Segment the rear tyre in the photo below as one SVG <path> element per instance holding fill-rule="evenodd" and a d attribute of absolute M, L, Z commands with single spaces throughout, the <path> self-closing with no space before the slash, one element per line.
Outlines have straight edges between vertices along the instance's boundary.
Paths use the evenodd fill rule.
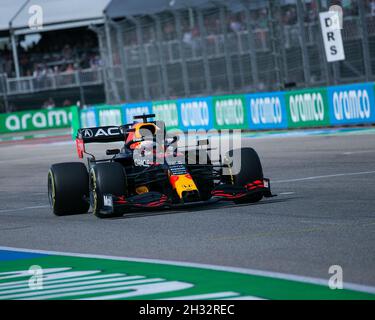
<path fill-rule="evenodd" d="M 69 163 L 61 163 L 52 165 L 48 174 L 48 193 L 49 201 L 55 215 L 60 216 L 87 213 L 90 205 L 88 200 L 89 198 L 89 179 L 87 170 L 84 164 L 79 162 L 73 162 Z"/>
<path fill-rule="evenodd" d="M 122 196 L 126 195 L 127 185 L 126 173 L 122 165 L 116 162 L 111 162 L 109 163 L 103 163 L 95 165 L 92 169 L 90 173 L 90 182 L 91 200 L 92 208 L 94 215 L 100 218 L 108 218 L 122 216 L 122 214 L 115 212 L 111 214 L 106 214 L 101 212 L 103 205 L 103 195 L 108 194 L 116 196 Z"/>
<path fill-rule="evenodd" d="M 261 163 L 258 155 L 256 151 L 252 148 L 242 148 L 240 149 L 230 150 L 226 155 L 224 162 L 228 169 L 230 174 L 225 177 L 227 183 L 228 183 L 240 186 L 244 186 L 248 183 L 257 180 L 263 180 L 263 171 Z M 263 193 L 259 193 L 246 198 L 233 201 L 236 203 L 252 203 L 260 201 L 263 197 Z M 229 159 L 234 160 L 229 164 Z"/>

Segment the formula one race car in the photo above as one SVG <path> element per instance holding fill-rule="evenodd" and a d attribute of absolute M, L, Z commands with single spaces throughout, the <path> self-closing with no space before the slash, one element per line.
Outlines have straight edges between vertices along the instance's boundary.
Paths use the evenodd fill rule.
<path fill-rule="evenodd" d="M 243 148 L 231 150 L 216 161 L 211 161 L 210 156 L 211 149 L 208 139 L 199 141 L 194 147 L 178 147 L 178 136 L 167 137 L 164 122 L 158 121 L 148 121 L 156 115 L 142 115 L 134 117 L 138 122 L 121 126 L 111 126 L 79 129 L 76 139 L 77 151 L 80 158 L 88 155 L 88 170 L 82 162 L 75 162 L 52 164 L 48 174 L 48 195 L 54 214 L 59 216 L 73 214 L 88 213 L 90 205 L 94 214 L 100 218 L 121 216 L 134 209 L 145 209 L 166 208 L 228 200 L 238 203 L 251 203 L 260 201 L 264 197 L 271 197 L 270 182 L 264 178 L 260 159 L 253 148 Z M 86 152 L 85 143 L 108 143 L 110 142 L 124 142 L 121 149 L 108 149 L 105 154 L 111 158 L 98 160 L 91 154 Z"/>

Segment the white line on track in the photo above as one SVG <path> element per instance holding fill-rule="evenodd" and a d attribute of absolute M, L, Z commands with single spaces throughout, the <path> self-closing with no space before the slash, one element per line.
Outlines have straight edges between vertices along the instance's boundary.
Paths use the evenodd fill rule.
<path fill-rule="evenodd" d="M 304 181 L 320 179 L 330 178 L 346 176 L 364 175 L 369 174 L 375 174 L 375 171 L 367 171 L 365 172 L 346 173 L 334 174 L 326 175 L 314 176 L 302 178 L 293 179 L 279 180 L 271 181 L 272 184 L 277 183 L 296 182 L 300 181 Z"/>
<path fill-rule="evenodd" d="M 112 279 L 118 278 L 124 274 L 116 273 L 113 274 L 100 275 L 96 276 L 97 275 L 91 276 L 85 276 L 83 277 L 81 276 L 73 278 L 65 278 L 56 280 L 52 280 L 54 279 L 53 277 L 51 281 L 48 278 L 44 279 L 43 283 L 44 285 L 48 285 L 62 283 L 68 284 L 69 283 L 77 283 L 78 281 L 99 279 L 98 280 L 111 278 Z M 20 281 L 12 281 L 11 284 L 7 283 L 8 282 L 2 283 L 0 285 L 0 293 L 4 290 L 9 289 L 13 289 L 20 288 L 29 287 L 29 284 L 27 280 L 22 280 Z M 91 271 L 91 274 L 100 272 L 98 271 Z"/>
<path fill-rule="evenodd" d="M 11 163 L 9 164 L 18 163 L 35 163 L 41 161 L 46 160 L 46 156 L 40 156 L 36 157 L 27 157 L 23 158 L 13 159 L 0 160 L 0 164 L 5 163 Z M 59 158 L 68 158 L 66 159 L 72 158 L 72 155 L 67 153 L 65 154 L 58 154 Z"/>
<path fill-rule="evenodd" d="M 366 150 L 362 151 L 355 151 L 345 152 L 341 153 L 344 155 L 348 155 L 359 154 L 374 153 L 375 151 L 375 150 Z"/>
<path fill-rule="evenodd" d="M 46 293 L 46 290 L 55 289 L 66 288 L 70 288 L 73 290 L 84 285 L 88 285 L 107 284 L 111 285 L 117 282 L 133 280 L 138 280 L 146 278 L 142 276 L 124 276 L 122 277 L 112 278 L 106 279 L 102 279 L 98 280 L 98 279 L 86 281 L 71 282 L 59 284 L 43 284 L 43 294 Z M 27 294 L 31 291 L 29 286 L 23 286 L 25 287 L 16 288 L 2 289 L 0 293 L 0 300 L 3 295 L 18 294 L 23 294 L 23 293 Z"/>
<path fill-rule="evenodd" d="M 0 210 L 0 213 L 4 213 L 13 212 L 29 210 L 38 209 L 47 208 L 51 207 L 48 205 L 45 205 L 41 206 L 33 206 L 20 208 L 10 209 L 6 209 Z"/>
<path fill-rule="evenodd" d="M 194 295 L 188 296 L 178 297 L 163 299 L 161 300 L 190 300 L 217 299 L 224 299 L 226 298 L 239 296 L 239 294 L 235 292 L 230 291 L 228 292 L 221 292 L 210 294 L 206 294 Z"/>
<path fill-rule="evenodd" d="M 165 281 L 161 278 L 149 278 L 151 279 L 128 281 L 118 282 L 106 284 L 88 285 L 75 288 L 65 288 L 59 289 L 30 292 L 29 288 L 26 293 L 13 294 L 5 295 L 0 295 L 0 300 L 18 299 L 22 299 L 27 300 L 27 298 L 36 299 L 49 299 L 57 297 L 81 295 L 82 294 L 89 294 L 99 292 L 107 292 L 124 290 L 124 288 L 145 283 L 146 284 Z M 110 288 L 106 289 L 99 290 L 102 288 Z M 56 293 L 60 293 L 57 296 Z"/>

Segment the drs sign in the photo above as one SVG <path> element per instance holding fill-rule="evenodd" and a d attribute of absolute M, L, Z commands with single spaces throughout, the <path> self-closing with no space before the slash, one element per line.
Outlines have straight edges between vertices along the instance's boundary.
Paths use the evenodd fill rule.
<path fill-rule="evenodd" d="M 330 62 L 345 60 L 345 56 L 343 43 L 342 39 L 339 13 L 336 11 L 330 11 L 328 12 L 324 12 L 320 13 L 320 20 L 326 55 L 327 61 Z"/>

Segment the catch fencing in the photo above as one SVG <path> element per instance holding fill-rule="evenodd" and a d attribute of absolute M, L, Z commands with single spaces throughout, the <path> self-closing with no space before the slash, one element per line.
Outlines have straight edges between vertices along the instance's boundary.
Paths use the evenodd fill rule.
<path fill-rule="evenodd" d="M 143 16 L 129 16 L 116 21 L 107 19 L 104 26 L 96 29 L 99 39 L 101 54 L 105 64 L 104 77 L 107 102 L 113 104 L 125 102 L 170 99 L 196 96 L 284 90 L 291 88 L 300 88 L 324 86 L 356 82 L 373 81 L 375 77 L 375 10 L 371 10 L 370 1 L 347 1 L 343 9 L 343 37 L 346 61 L 328 64 L 326 60 L 319 22 L 319 12 L 328 11 L 332 1 L 325 0 L 229 0 L 216 4 L 212 1 L 210 7 L 188 7 L 184 10 L 173 11 L 173 7 L 168 11 L 157 14 L 147 14 L 147 7 Z"/>
<path fill-rule="evenodd" d="M 328 0 L 241 0 L 211 1 L 201 0 L 207 6 L 189 6 L 190 1 L 186 1 L 186 9 L 174 10 L 172 4 L 169 10 L 156 14 L 148 14 L 146 5 L 143 15 L 127 16 L 122 19 L 111 20 L 107 17 L 104 25 L 90 27 L 97 33 L 103 68 L 76 71 L 72 73 L 50 74 L 39 77 L 8 78 L 0 74 L 0 110 L 7 110 L 7 98 L 12 96 L 61 89 L 104 84 L 107 104 L 194 97 L 211 95 L 274 91 L 371 81 L 375 81 L 375 6 L 368 0 L 343 2 L 343 38 L 346 60 L 327 64 L 319 22 L 319 12 L 328 11 L 330 6 L 340 2 Z"/>

